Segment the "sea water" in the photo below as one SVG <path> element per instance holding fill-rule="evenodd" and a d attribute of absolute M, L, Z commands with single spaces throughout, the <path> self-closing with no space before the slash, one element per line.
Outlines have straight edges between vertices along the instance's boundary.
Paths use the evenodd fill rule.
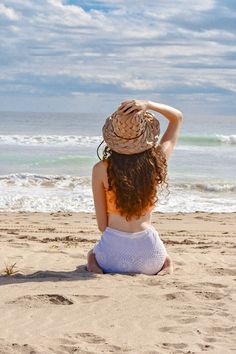
<path fill-rule="evenodd" d="M 0 211 L 77 211 L 94 212 L 91 184 L 91 175 L 92 167 L 98 160 L 96 152 L 97 147 L 102 140 L 101 129 L 107 114 L 57 113 L 2 113 L 0 115 Z M 169 195 L 163 191 L 160 195 L 155 210 L 162 212 L 188 212 L 199 211 L 222 212 L 236 211 L 236 122 L 234 117 L 199 117 L 185 116 L 177 144 L 169 161 L 169 167 L 168 171 Z M 167 127 L 167 120 L 160 115 L 156 114 L 161 123 L 161 136 Z M 104 145 L 100 149 L 101 156 Z"/>

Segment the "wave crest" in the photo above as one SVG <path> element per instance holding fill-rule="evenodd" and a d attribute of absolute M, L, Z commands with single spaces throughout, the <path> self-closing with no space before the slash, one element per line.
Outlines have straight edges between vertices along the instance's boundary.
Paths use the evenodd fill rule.
<path fill-rule="evenodd" d="M 178 184 L 173 184 L 174 188 L 178 188 L 182 189 L 193 190 L 203 192 L 214 192 L 218 193 L 229 192 L 236 192 L 236 184 L 220 183 L 180 183 Z"/>
<path fill-rule="evenodd" d="M 85 177 L 66 175 L 43 175 L 27 173 L 15 173 L 17 174 L 4 175 L 0 176 L 0 187 L 19 187 L 32 188 L 36 187 L 49 188 L 58 188 L 73 189 L 77 187 L 85 186 L 90 187 L 91 185 L 91 177 Z M 201 192 L 236 192 L 236 184 L 232 183 L 181 183 L 183 182 L 178 183 L 173 181 L 170 186 L 172 190 L 193 190 Z"/>
<path fill-rule="evenodd" d="M 91 182 L 91 177 L 68 176 L 63 176 L 41 175 L 26 173 L 18 173 L 4 176 L 0 176 L 0 187 L 13 187 L 36 188 L 34 187 L 47 188 L 70 189 L 72 190 L 79 187 L 84 186 L 90 186 Z"/>
<path fill-rule="evenodd" d="M 64 135 L 0 135 L 0 144 L 32 146 L 35 145 L 64 146 L 91 146 L 98 145 L 102 140 L 102 136 Z M 209 146 L 230 145 L 236 145 L 236 135 L 221 135 L 217 134 L 215 135 L 181 135 L 179 138 L 179 143 L 181 144 L 195 146 Z"/>
<path fill-rule="evenodd" d="M 207 146 L 218 146 L 222 144 L 231 145 L 236 145 L 236 135 L 223 135 L 218 134 L 214 135 L 205 135 L 207 136 L 201 135 L 180 135 L 179 140 L 180 143 L 183 143 L 188 145 Z"/>
<path fill-rule="evenodd" d="M 236 135 L 228 135 L 230 136 L 224 135 L 216 135 L 216 137 L 220 142 L 232 145 L 235 145 L 236 143 Z"/>
<path fill-rule="evenodd" d="M 99 136 L 87 136 L 67 135 L 63 136 L 57 135 L 0 135 L 0 144 L 19 145 L 50 145 L 54 146 L 61 145 L 74 145 L 89 146 L 100 143 L 103 137 Z"/>

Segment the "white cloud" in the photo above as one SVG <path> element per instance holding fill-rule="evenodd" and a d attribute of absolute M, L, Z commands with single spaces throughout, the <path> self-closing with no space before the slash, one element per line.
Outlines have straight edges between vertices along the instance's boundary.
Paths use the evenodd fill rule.
<path fill-rule="evenodd" d="M 59 20 L 60 22 L 61 23 L 75 25 L 81 25 L 82 20 L 83 24 L 87 24 L 91 23 L 91 15 L 85 12 L 81 7 L 72 5 L 65 5 L 59 0 L 48 0 L 48 3 L 52 5 L 54 7 L 53 12 L 53 17 L 51 16 L 52 19 Z"/>
<path fill-rule="evenodd" d="M 15 10 L 11 8 L 7 7 L 3 4 L 0 4 L 0 16 L 2 15 L 9 19 L 10 20 L 15 21 L 19 20 L 20 17 L 19 14 L 17 14 Z"/>
<path fill-rule="evenodd" d="M 135 90 L 142 90 L 140 91 L 154 89 L 156 88 L 156 83 L 155 81 L 147 80 L 142 80 L 137 79 L 130 81 L 126 81 L 124 80 L 122 84 L 122 87 Z"/>

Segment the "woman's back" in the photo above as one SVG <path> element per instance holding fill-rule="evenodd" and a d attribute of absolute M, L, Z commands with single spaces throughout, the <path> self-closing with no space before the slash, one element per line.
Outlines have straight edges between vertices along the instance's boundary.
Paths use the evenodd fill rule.
<path fill-rule="evenodd" d="M 121 231 L 132 232 L 136 232 L 141 231 L 147 228 L 151 223 L 151 217 L 152 211 L 154 207 L 149 207 L 144 210 L 143 214 L 140 218 L 136 219 L 137 218 L 133 218 L 127 221 L 126 217 L 121 215 L 115 206 L 115 195 L 114 191 L 109 191 L 109 186 L 107 172 L 107 166 L 108 164 L 106 159 L 98 163 L 101 164 L 102 169 L 102 173 L 101 177 L 103 182 L 106 198 L 106 205 L 108 217 L 108 226 Z"/>

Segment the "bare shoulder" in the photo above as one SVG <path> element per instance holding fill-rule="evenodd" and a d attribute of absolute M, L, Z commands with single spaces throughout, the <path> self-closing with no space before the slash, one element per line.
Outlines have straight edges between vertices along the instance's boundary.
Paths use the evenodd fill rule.
<path fill-rule="evenodd" d="M 107 189 L 108 187 L 108 180 L 107 176 L 106 165 L 103 160 L 101 160 L 93 166 L 93 177 L 94 179 L 102 181 L 102 182 Z"/>
<path fill-rule="evenodd" d="M 101 161 L 97 162 L 93 167 L 93 174 L 97 177 L 105 178 L 104 177 L 104 176 L 106 172 L 105 167 L 105 165 L 102 159 Z"/>
<path fill-rule="evenodd" d="M 97 162 L 93 167 L 93 170 L 97 171 L 101 171 L 105 169 L 104 167 L 104 163 L 102 159 L 101 161 Z"/>

